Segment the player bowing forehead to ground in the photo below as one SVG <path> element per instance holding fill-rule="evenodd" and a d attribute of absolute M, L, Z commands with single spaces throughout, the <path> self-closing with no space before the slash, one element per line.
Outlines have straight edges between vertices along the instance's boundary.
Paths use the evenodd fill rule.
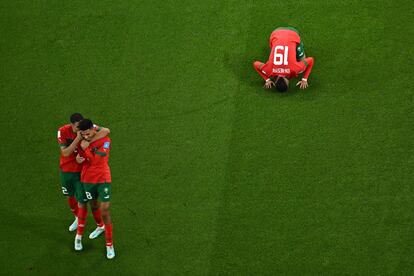
<path fill-rule="evenodd" d="M 115 253 L 112 240 L 112 224 L 109 211 L 111 191 L 111 175 L 108 163 L 111 141 L 109 137 L 105 137 L 96 141 L 92 142 L 96 134 L 92 121 L 88 119 L 84 119 L 79 124 L 79 128 L 83 139 L 80 144 L 79 154 L 83 158 L 81 177 L 81 182 L 84 188 L 86 196 L 90 200 L 95 200 L 99 199 L 101 201 L 100 206 L 101 208 L 102 218 L 105 224 L 105 231 L 107 258 L 111 259 L 115 257 Z M 79 210 L 78 214 L 79 224 L 76 237 L 75 238 L 75 250 L 82 250 L 82 237 L 85 225 L 87 213 L 87 208 L 83 205 L 79 205 Z"/>
<path fill-rule="evenodd" d="M 80 178 L 81 166 L 76 161 L 77 147 L 82 138 L 78 129 L 79 122 L 84 118 L 80 113 L 75 113 L 70 116 L 70 124 L 67 124 L 59 128 L 57 135 L 58 143 L 61 149 L 60 160 L 60 175 L 63 195 L 67 196 L 70 208 L 75 217 L 75 219 L 69 227 L 69 231 L 73 231 L 77 229 L 78 223 L 77 215 L 78 209 L 77 201 L 82 200 L 84 192 L 80 183 Z M 99 131 L 94 140 L 107 136 L 110 132 L 110 130 L 106 128 L 97 128 Z"/>
<path fill-rule="evenodd" d="M 275 86 L 278 91 L 283 92 L 288 91 L 289 79 L 298 77 L 299 74 L 303 73 L 303 78 L 296 84 L 302 89 L 308 88 L 308 78 L 312 69 L 314 61 L 313 57 L 305 57 L 303 50 L 303 45 L 299 33 L 295 28 L 289 27 L 281 27 L 272 32 L 270 39 L 271 52 L 268 60 L 265 64 L 258 61 L 253 62 L 254 68 L 262 77 L 265 81 L 264 87 L 268 89 Z M 275 81 L 272 80 L 274 77 Z"/>

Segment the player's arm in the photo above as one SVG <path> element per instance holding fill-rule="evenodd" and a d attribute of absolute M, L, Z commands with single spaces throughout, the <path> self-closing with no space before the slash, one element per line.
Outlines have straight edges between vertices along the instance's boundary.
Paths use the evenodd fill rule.
<path fill-rule="evenodd" d="M 96 150 L 94 152 L 90 145 L 89 141 L 83 140 L 80 145 L 81 149 L 81 156 L 85 158 L 90 162 L 93 163 L 99 161 L 101 158 L 106 157 L 109 152 L 110 148 L 110 142 L 105 142 Z"/>
<path fill-rule="evenodd" d="M 82 138 L 79 132 L 78 132 L 76 137 L 69 146 L 65 146 L 65 145 L 60 143 L 61 142 L 59 138 L 61 137 L 58 137 L 58 141 L 60 145 L 61 145 L 61 152 L 64 157 L 67 157 L 71 155 L 75 150 L 79 142 Z"/>
<path fill-rule="evenodd" d="M 271 79 L 271 71 L 270 73 L 268 67 L 272 67 L 270 66 L 268 66 L 269 61 L 265 64 L 257 61 L 255 62 L 254 62 L 253 66 L 255 69 L 265 81 L 265 83 L 264 87 L 268 89 L 274 86 L 274 82 Z"/>
<path fill-rule="evenodd" d="M 301 80 L 297 83 L 297 87 L 299 84 L 300 89 L 304 89 L 308 87 L 308 78 L 311 72 L 314 62 L 314 58 L 312 57 L 306 57 L 303 62 L 305 63 L 306 69 Z"/>
<path fill-rule="evenodd" d="M 76 161 L 78 164 L 82 164 L 85 160 L 85 158 L 83 157 L 78 153 L 76 157 Z"/>
<path fill-rule="evenodd" d="M 110 134 L 110 129 L 108 128 L 100 127 L 99 126 L 95 135 L 90 142 L 91 143 L 95 141 L 103 138 Z"/>

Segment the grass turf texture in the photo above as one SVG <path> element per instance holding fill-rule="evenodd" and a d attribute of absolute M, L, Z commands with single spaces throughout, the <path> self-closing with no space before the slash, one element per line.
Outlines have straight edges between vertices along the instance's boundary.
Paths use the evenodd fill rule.
<path fill-rule="evenodd" d="M 77 270 L 95 274 L 134 273 L 143 275 L 166 274 L 291 274 L 408 274 L 414 270 L 413 109 L 412 83 L 413 3 L 405 1 L 314 1 L 58 1 L 4 1 L 0 3 L 0 49 L 1 165 L 2 174 L 0 212 L 2 220 L 0 248 L 0 274 L 73 274 Z M 66 231 L 72 218 L 60 190 L 57 163 L 56 129 L 76 110 L 111 129 L 113 190 L 112 210 L 116 260 L 105 260 L 104 238 L 89 242 L 86 236 L 95 227 L 90 215 L 82 254 L 73 251 L 73 234 Z M 268 35 L 279 25 L 293 25 L 301 30 L 307 55 L 316 57 L 309 90 L 280 94 L 264 91 L 261 80 L 251 66 L 253 60 L 265 60 L 268 55 Z"/>

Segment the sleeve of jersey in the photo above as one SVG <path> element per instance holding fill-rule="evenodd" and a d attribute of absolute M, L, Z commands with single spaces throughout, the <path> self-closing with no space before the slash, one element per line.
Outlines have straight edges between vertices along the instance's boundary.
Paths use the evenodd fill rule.
<path fill-rule="evenodd" d="M 98 125 L 95 125 L 94 123 L 94 128 L 98 133 L 102 128 L 102 127 Z"/>
<path fill-rule="evenodd" d="M 305 64 L 307 64 L 307 66 L 303 76 L 304 79 L 308 79 L 308 78 L 310 74 L 314 63 L 314 59 L 312 57 L 308 57 L 306 58 L 305 59 Z"/>
<path fill-rule="evenodd" d="M 268 78 L 272 77 L 272 64 L 268 61 L 267 63 L 262 66 L 262 67 L 257 70 L 258 72 L 262 77 L 265 80 L 270 79 Z"/>
<path fill-rule="evenodd" d="M 81 151 L 82 153 L 81 155 L 85 158 L 89 160 L 87 161 L 93 162 L 95 159 L 95 154 L 92 152 L 92 148 L 90 147 L 86 148 L 85 150 Z"/>
<path fill-rule="evenodd" d="M 79 145 L 77 148 L 78 155 L 79 154 L 81 157 L 86 158 L 87 158 L 86 153 Z"/>
<path fill-rule="evenodd" d="M 90 147 L 89 147 L 85 150 L 83 154 L 91 163 L 95 162 L 104 157 L 106 157 L 109 152 L 110 148 L 110 142 L 103 142 L 105 143 L 94 152 L 92 152 L 92 148 Z"/>
<path fill-rule="evenodd" d="M 64 135 L 61 130 L 60 128 L 57 133 L 57 140 L 59 147 L 61 147 L 62 148 L 67 146 L 66 143 L 66 138 L 65 140 Z"/>

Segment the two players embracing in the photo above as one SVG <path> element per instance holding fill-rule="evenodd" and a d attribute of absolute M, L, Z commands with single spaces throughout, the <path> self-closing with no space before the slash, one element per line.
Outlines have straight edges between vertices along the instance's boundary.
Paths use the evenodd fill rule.
<path fill-rule="evenodd" d="M 89 202 L 97 227 L 89 236 L 90 239 L 96 239 L 101 233 L 105 232 L 106 244 L 107 258 L 111 259 L 115 257 L 115 253 L 112 238 L 112 223 L 109 211 L 111 192 L 111 175 L 108 163 L 111 141 L 108 135 L 111 131 L 106 128 L 102 128 L 94 125 L 92 121 L 88 119 L 84 119 L 80 113 L 75 113 L 70 116 L 70 123 L 59 128 L 58 133 L 58 142 L 61 149 L 60 160 L 60 174 L 63 194 L 68 197 L 68 203 L 75 218 L 74 222 L 69 226 L 69 231 L 77 231 L 74 244 L 75 250 L 79 251 L 83 249 L 82 241 L 87 215 L 87 203 Z"/>

